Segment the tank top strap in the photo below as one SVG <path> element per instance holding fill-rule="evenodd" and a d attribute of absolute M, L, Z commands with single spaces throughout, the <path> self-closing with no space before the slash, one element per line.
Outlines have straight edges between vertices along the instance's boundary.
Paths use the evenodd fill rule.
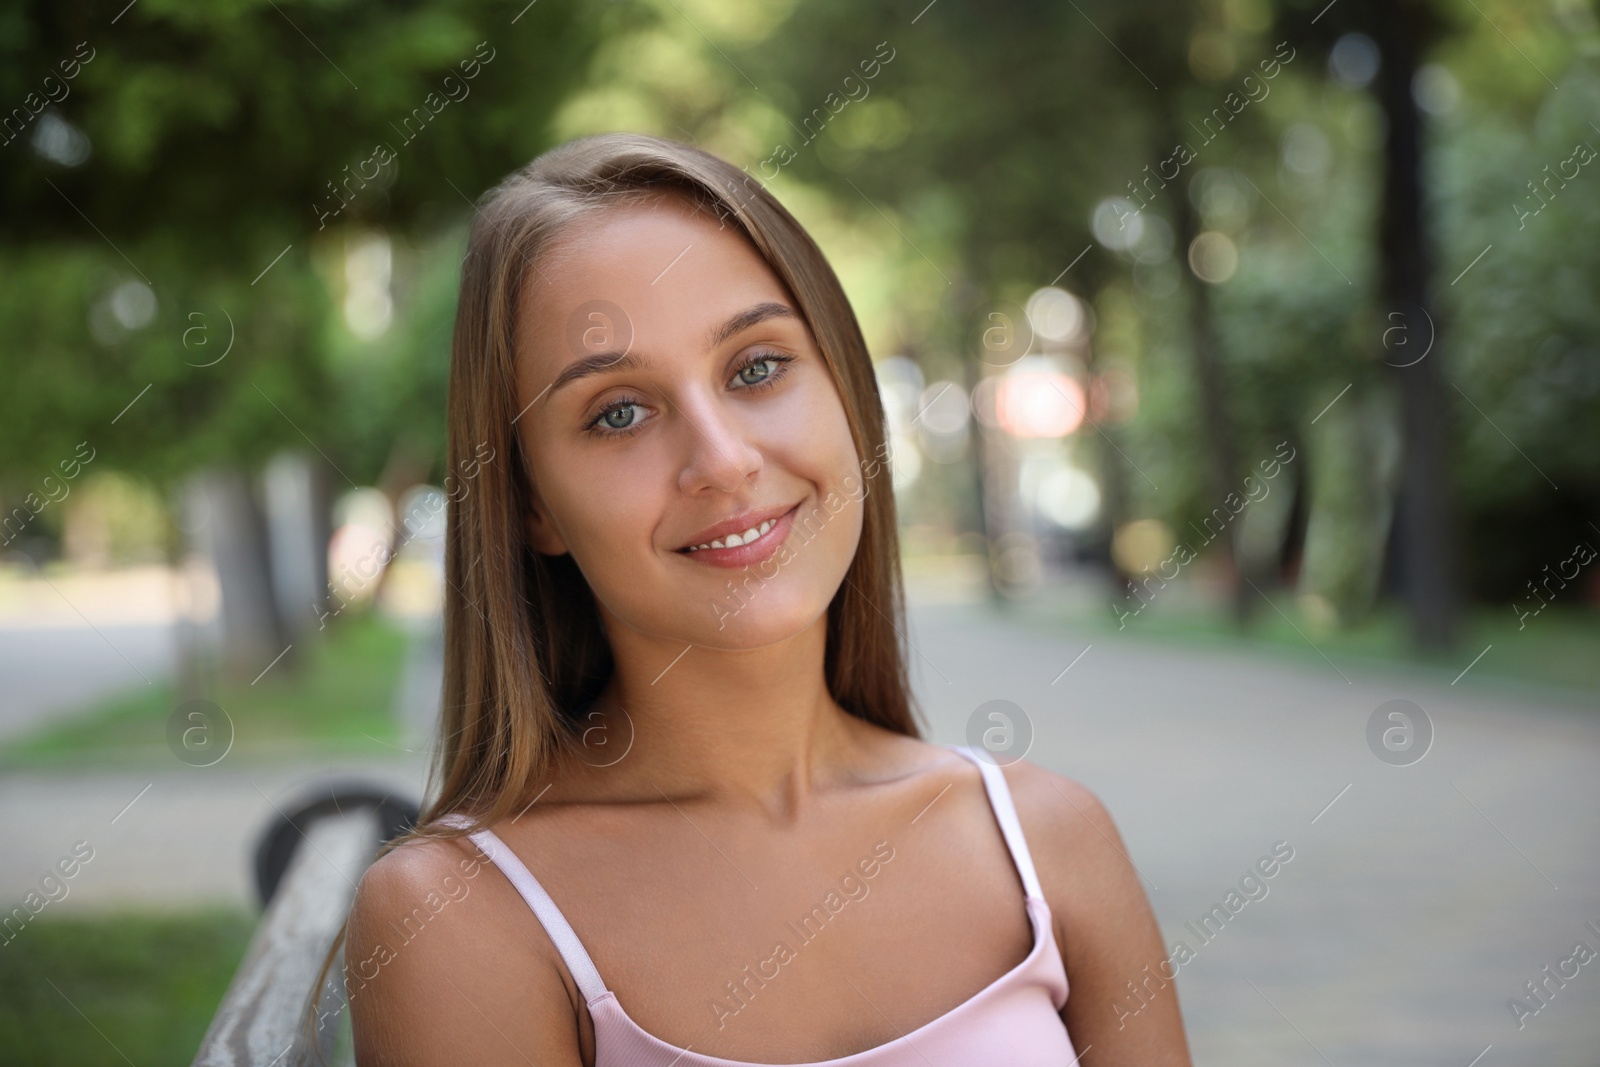
<path fill-rule="evenodd" d="M 988 798 L 1028 897 L 1043 899 L 1043 892 L 1014 805 L 1007 781 L 1000 766 L 985 754 L 978 754 L 968 746 L 946 745 L 975 764 L 984 778 Z"/>
<path fill-rule="evenodd" d="M 562 957 L 587 1002 L 607 991 L 597 969 L 572 928 L 553 900 L 527 867 L 498 836 L 487 828 L 468 835 L 513 885 L 533 912 Z M 461 813 L 442 816 L 439 822 L 459 829 L 471 823 Z"/>

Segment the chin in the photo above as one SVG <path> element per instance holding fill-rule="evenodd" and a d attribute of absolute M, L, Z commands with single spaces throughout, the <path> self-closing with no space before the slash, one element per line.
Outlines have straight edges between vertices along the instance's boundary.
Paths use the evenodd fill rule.
<path fill-rule="evenodd" d="M 802 634 L 815 625 L 819 617 L 826 612 L 827 605 L 823 603 L 818 610 L 807 612 L 761 611 L 759 605 L 753 604 L 736 616 L 710 618 L 698 637 L 690 636 L 685 638 L 700 647 L 729 651 L 750 650 L 778 644 Z"/>
<path fill-rule="evenodd" d="M 700 648 L 727 651 L 746 651 L 778 644 L 804 633 L 826 614 L 833 593 L 800 585 L 781 576 L 761 587 L 752 580 L 747 587 L 737 583 L 718 598 L 702 593 L 679 598 L 667 614 L 651 609 L 621 617 L 641 631 Z"/>

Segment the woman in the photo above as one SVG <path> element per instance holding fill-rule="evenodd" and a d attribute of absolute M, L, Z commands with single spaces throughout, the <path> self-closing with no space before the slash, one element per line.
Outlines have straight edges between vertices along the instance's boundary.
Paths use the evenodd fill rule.
<path fill-rule="evenodd" d="M 1085 787 L 1029 763 L 923 742 L 906 677 L 902 594 L 883 415 L 868 354 L 848 300 L 818 248 L 784 208 L 747 174 L 696 148 L 643 135 L 614 134 L 581 139 L 545 154 L 485 196 L 469 240 L 453 343 L 448 444 L 452 471 L 471 472 L 451 499 L 447 555 L 446 670 L 436 795 L 418 832 L 387 851 L 362 878 L 349 919 L 345 961 L 357 1062 L 366 1065 L 537 1064 L 541 1067 L 1035 1065 L 1189 1064 L 1175 993 L 1167 982 L 1134 1014 L 1130 990 L 1164 960 L 1158 928 L 1109 815 Z"/>

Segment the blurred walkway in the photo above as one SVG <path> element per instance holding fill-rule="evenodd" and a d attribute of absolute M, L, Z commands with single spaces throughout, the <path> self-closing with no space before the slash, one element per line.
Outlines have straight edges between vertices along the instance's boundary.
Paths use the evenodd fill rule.
<path fill-rule="evenodd" d="M 352 779 L 397 788 L 419 799 L 425 769 L 420 759 L 322 759 L 292 763 L 250 765 L 225 759 L 214 767 L 189 768 L 174 759 L 152 769 L 87 769 L 69 772 L 9 771 L 0 779 L 0 899 L 8 911 L 32 891 L 41 893 L 40 880 L 81 841 L 93 849 L 93 856 L 66 885 L 68 895 L 47 905 L 42 915 L 125 906 L 180 910 L 199 905 L 223 904 L 254 908 L 253 851 L 260 833 L 276 816 L 274 808 L 289 810 L 303 792 L 329 778 Z"/>
<path fill-rule="evenodd" d="M 165 623 L 135 623 L 123 625 L 60 627 L 49 629 L 0 628 L 0 679 L 5 679 L 0 700 L 0 739 L 16 736 L 104 696 L 151 682 L 158 684 L 170 675 L 177 655 L 172 627 Z"/>
<path fill-rule="evenodd" d="M 57 715 L 119 690 L 164 679 L 172 672 L 177 655 L 173 624 L 183 590 L 169 568 L 151 565 L 101 572 L 89 570 L 55 577 L 0 575 L 0 727 L 0 739 L 16 736 Z M 214 591 L 202 574 L 186 576 L 200 595 L 199 608 L 213 610 Z"/>
<path fill-rule="evenodd" d="M 1286 665 L 1252 656 L 1177 650 L 1118 633 L 1072 634 L 1041 624 L 958 607 L 924 606 L 913 613 L 915 687 L 928 708 L 936 741 L 962 742 L 974 708 L 998 697 L 1022 706 L 1036 733 L 1029 759 L 1089 785 L 1115 817 L 1171 948 L 1181 938 L 1193 953 L 1175 982 L 1197 1063 L 1247 1067 L 1290 1064 L 1594 1067 L 1600 1045 L 1600 959 L 1584 967 L 1541 1006 L 1523 987 L 1570 956 L 1579 941 L 1599 950 L 1600 873 L 1600 713 L 1464 678 L 1457 686 L 1406 671 Z M 1408 767 L 1386 764 L 1367 745 L 1368 720 L 1380 704 L 1409 699 L 1429 715 L 1436 735 L 1426 756 Z M 1279 841 L 1294 849 L 1293 858 L 1269 881 L 1239 883 Z M 1207 943 L 1192 930 L 1232 889 L 1237 913 Z M 1541 1010 L 1518 1025 L 1507 1001 L 1514 996 Z"/>
<path fill-rule="evenodd" d="M 1055 629 L 1027 607 L 1003 615 L 957 589 L 921 587 L 912 596 L 913 676 L 937 742 L 966 742 L 968 721 L 984 702 L 1003 698 L 1021 707 L 1036 736 L 1028 758 L 1089 785 L 1113 813 L 1171 946 L 1181 937 L 1194 953 L 1175 980 L 1197 1063 L 1249 1067 L 1284 1064 L 1593 1067 L 1600 1042 L 1600 960 L 1583 968 L 1519 1029 L 1506 1002 L 1584 943 L 1600 949 L 1585 920 L 1600 926 L 1600 714 L 1473 679 L 1453 685 L 1406 671 L 1297 663 L 1147 644 L 1134 631 L 1083 635 Z M 262 823 L 302 785 L 338 769 L 421 790 L 421 758 L 397 752 L 395 759 L 295 767 L 231 764 L 150 772 L 13 773 L 0 782 L 0 894 L 15 902 L 80 838 L 97 849 L 59 909 L 139 902 L 179 908 L 210 900 L 248 901 L 248 852 Z M 1436 735 L 1426 757 L 1408 767 L 1386 764 L 1368 747 L 1367 726 L 1374 709 L 1395 698 L 1413 701 L 1430 717 Z M 1190 931 L 1231 890 L 1254 896 L 1206 942 Z M 1240 880 L 1281 841 L 1294 856 L 1261 889 Z"/>

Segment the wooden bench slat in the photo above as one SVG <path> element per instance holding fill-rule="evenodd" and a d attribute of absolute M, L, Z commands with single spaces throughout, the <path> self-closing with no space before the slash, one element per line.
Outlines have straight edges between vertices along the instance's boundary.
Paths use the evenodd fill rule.
<path fill-rule="evenodd" d="M 325 954 L 347 916 L 359 879 L 375 857 L 381 834 L 376 810 L 365 806 L 341 815 L 324 817 L 313 822 L 265 912 L 193 1062 L 194 1067 L 299 1067 L 319 1063 L 303 1033 L 305 1005 Z M 345 1007 L 341 952 L 320 995 L 316 1041 L 324 1063 L 329 1063 Z"/>

